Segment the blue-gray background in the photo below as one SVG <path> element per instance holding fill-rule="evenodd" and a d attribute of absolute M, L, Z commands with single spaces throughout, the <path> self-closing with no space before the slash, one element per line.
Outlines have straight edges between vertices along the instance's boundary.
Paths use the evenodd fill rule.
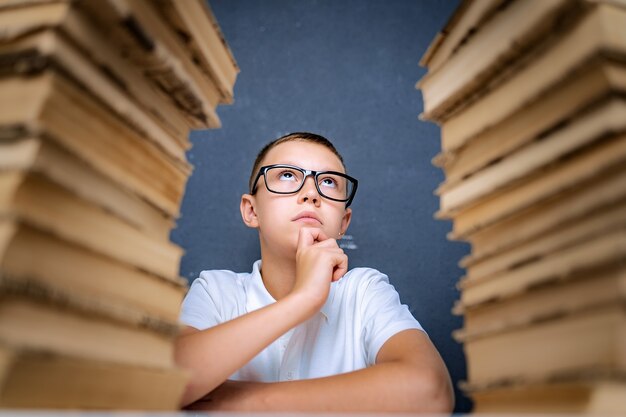
<path fill-rule="evenodd" d="M 439 129 L 435 125 L 418 121 L 417 116 L 422 110 L 421 94 L 413 86 L 426 71 L 417 64 L 430 42 L 447 21 L 459 1 L 423 0 L 366 1 L 362 0 L 211 0 L 210 5 L 241 69 L 235 88 L 235 103 L 217 109 L 223 125 L 222 129 L 192 132 L 193 149 L 187 155 L 195 169 L 189 181 L 182 207 L 182 216 L 171 238 L 186 249 L 180 274 L 191 281 L 204 269 L 223 269 L 249 271 L 254 260 L 260 257 L 257 233 L 243 225 L 239 212 L 240 195 L 245 192 L 250 169 L 256 154 L 265 143 L 291 131 L 311 131 L 330 138 L 346 161 L 348 172 L 359 179 L 359 188 L 353 207 L 353 221 L 348 231 L 353 249 L 345 248 L 351 267 L 368 266 L 386 273 L 406 304 L 426 329 L 445 360 L 455 384 L 465 378 L 465 363 L 461 346 L 451 339 L 451 331 L 462 326 L 462 320 L 449 312 L 457 296 L 455 283 L 462 273 L 456 263 L 468 250 L 465 244 L 448 242 L 445 237 L 452 224 L 432 219 L 439 202 L 432 192 L 443 179 L 443 173 L 431 165 L 430 160 L 440 150 Z M 457 390 L 456 412 L 469 412 L 470 402 Z"/>

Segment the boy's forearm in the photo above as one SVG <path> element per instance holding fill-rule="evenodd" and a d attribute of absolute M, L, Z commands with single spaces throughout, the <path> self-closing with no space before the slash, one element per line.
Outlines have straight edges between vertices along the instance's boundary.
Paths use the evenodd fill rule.
<path fill-rule="evenodd" d="M 247 363 L 262 350 L 287 331 L 307 319 L 310 314 L 303 306 L 303 301 L 296 296 L 288 296 L 278 302 L 214 327 L 203 331 L 181 336 L 177 339 L 175 347 L 175 359 L 177 364 L 191 372 L 191 378 L 182 401 L 183 406 L 196 400 L 214 389 L 227 379 L 230 375 Z M 242 335 L 246 335 L 245 344 Z"/>
<path fill-rule="evenodd" d="M 366 412 L 416 412 L 451 413 L 453 401 L 448 376 L 434 370 L 420 369 L 403 362 L 387 362 L 353 372 L 322 378 L 272 383 L 262 383 L 229 381 L 192 406 L 195 409 L 243 411 Z"/>

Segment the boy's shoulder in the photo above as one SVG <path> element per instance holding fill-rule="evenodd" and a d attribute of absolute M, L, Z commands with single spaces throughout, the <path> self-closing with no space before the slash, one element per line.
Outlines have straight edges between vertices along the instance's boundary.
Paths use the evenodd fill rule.
<path fill-rule="evenodd" d="M 349 270 L 343 277 L 354 276 L 368 278 L 379 276 L 387 276 L 375 268 L 367 267 L 356 267 Z"/>
<path fill-rule="evenodd" d="M 200 272 L 199 277 L 205 280 L 221 280 L 226 279 L 230 280 L 235 279 L 240 279 L 244 276 L 251 274 L 248 272 L 240 273 L 229 270 L 223 269 L 213 269 L 209 270 L 204 270 Z"/>
<path fill-rule="evenodd" d="M 379 284 L 389 284 L 389 279 L 387 275 L 374 268 L 366 267 L 358 267 L 350 270 L 336 283 L 339 288 L 343 287 L 347 290 L 365 291 L 372 286 Z"/>
<path fill-rule="evenodd" d="M 344 278 L 353 277 L 351 278 L 366 281 L 380 279 L 388 281 L 388 276 L 380 271 L 374 268 L 368 267 L 357 267 L 349 270 L 344 276 Z"/>
<path fill-rule="evenodd" d="M 239 273 L 230 270 L 218 269 L 201 271 L 198 276 L 191 285 L 201 285 L 206 289 L 235 290 L 241 287 L 252 274 L 248 272 Z"/>
<path fill-rule="evenodd" d="M 354 268 L 347 273 L 338 281 L 333 284 L 332 294 L 329 299 L 329 308 L 345 309 L 346 305 L 350 311 L 353 307 L 362 314 L 368 314 L 383 309 L 395 308 L 400 305 L 400 297 L 395 287 L 391 284 L 388 276 L 375 268 Z"/>

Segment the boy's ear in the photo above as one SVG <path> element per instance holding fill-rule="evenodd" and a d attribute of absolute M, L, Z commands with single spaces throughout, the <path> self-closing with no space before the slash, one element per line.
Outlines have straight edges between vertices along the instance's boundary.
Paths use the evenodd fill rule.
<path fill-rule="evenodd" d="M 352 213 L 352 209 L 350 208 L 346 208 L 345 212 L 342 219 L 341 226 L 341 231 L 344 235 L 345 234 L 347 230 L 351 220 Z"/>
<path fill-rule="evenodd" d="M 255 197 L 249 194 L 244 194 L 241 198 L 240 209 L 242 218 L 245 225 L 251 228 L 258 228 L 258 220 L 257 215 L 255 209 Z"/>

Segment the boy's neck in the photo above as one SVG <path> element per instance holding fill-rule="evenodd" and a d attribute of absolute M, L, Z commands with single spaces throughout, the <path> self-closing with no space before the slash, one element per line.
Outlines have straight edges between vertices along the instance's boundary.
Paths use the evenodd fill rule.
<path fill-rule="evenodd" d="M 296 270 L 296 266 L 295 259 L 287 259 L 283 257 L 277 256 L 271 252 L 262 250 L 262 254 L 261 274 L 264 285 L 272 297 L 276 300 L 282 299 L 292 291 L 295 282 Z"/>

